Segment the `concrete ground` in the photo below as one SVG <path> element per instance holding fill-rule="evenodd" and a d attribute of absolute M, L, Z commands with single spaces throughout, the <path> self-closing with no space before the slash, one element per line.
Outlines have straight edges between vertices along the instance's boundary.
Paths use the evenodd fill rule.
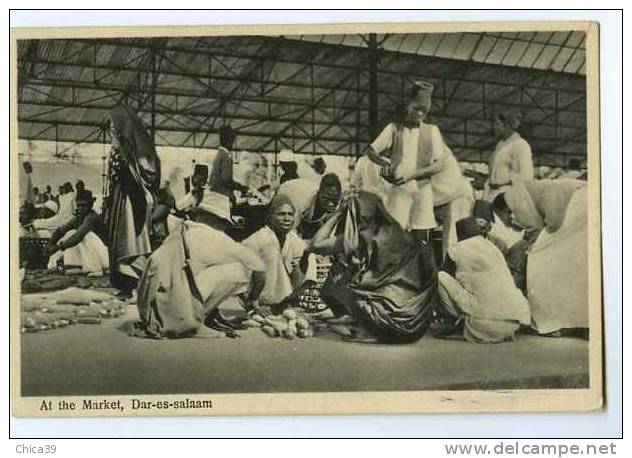
<path fill-rule="evenodd" d="M 136 316 L 135 306 L 130 306 L 128 313 L 121 317 L 105 321 L 100 325 L 77 325 L 58 330 L 22 335 L 22 392 L 23 396 L 206 393 L 349 391 L 462 389 L 569 388 L 586 387 L 588 383 L 588 342 L 575 338 L 551 338 L 521 335 L 514 342 L 492 345 L 476 345 L 461 341 L 438 340 L 428 335 L 416 343 L 405 345 L 378 345 L 345 343 L 333 334 L 307 339 L 287 340 L 267 337 L 259 330 L 242 331 L 240 339 L 230 339 L 211 330 L 191 339 L 161 341 L 131 337 L 126 334 Z"/>

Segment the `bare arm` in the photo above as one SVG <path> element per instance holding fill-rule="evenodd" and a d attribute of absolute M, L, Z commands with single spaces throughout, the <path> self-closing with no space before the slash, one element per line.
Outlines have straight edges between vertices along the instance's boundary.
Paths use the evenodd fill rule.
<path fill-rule="evenodd" d="M 169 206 L 165 204 L 159 204 L 152 212 L 151 219 L 154 224 L 165 219 L 168 215 L 170 212 L 170 206 Z"/>
<path fill-rule="evenodd" d="M 334 254 L 342 252 L 344 250 L 342 234 L 337 236 L 333 233 L 336 224 L 342 215 L 342 211 L 336 211 L 319 229 L 312 240 L 309 250 L 314 253 L 324 255 Z"/>
<path fill-rule="evenodd" d="M 391 161 L 387 158 L 382 156 L 371 147 L 366 154 L 366 155 L 369 160 L 377 165 L 382 166 L 389 166 L 391 165 Z"/>
<path fill-rule="evenodd" d="M 370 161 L 380 166 L 390 166 L 391 162 L 389 158 L 381 156 L 381 153 L 391 147 L 393 140 L 393 124 L 388 124 L 370 146 L 369 150 L 367 151 L 366 155 Z"/>
<path fill-rule="evenodd" d="M 251 287 L 250 292 L 248 296 L 248 301 L 257 301 L 265 285 L 266 281 L 266 276 L 265 272 L 257 271 L 253 271 L 251 277 Z"/>
<path fill-rule="evenodd" d="M 434 162 L 428 166 L 421 168 L 417 169 L 415 173 L 411 176 L 405 176 L 399 177 L 394 180 L 394 184 L 399 185 L 403 184 L 409 181 L 415 180 L 419 180 L 430 179 L 434 175 L 440 172 L 444 169 L 446 162 L 446 158 L 442 157 Z"/>

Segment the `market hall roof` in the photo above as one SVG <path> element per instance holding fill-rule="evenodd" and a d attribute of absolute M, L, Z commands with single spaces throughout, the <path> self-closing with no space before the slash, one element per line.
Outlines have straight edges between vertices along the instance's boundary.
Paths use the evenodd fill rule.
<path fill-rule="evenodd" d="M 369 37 L 377 43 L 378 125 L 385 125 L 395 107 L 407 98 L 412 80 L 425 79 L 434 84 L 432 115 L 460 160 L 484 160 L 493 147 L 492 120 L 501 111 L 514 110 L 523 116 L 523 134 L 532 144 L 537 162 L 559 165 L 571 157 L 586 157 L 586 125 L 585 34 L 580 31 L 557 32 L 475 33 L 369 35 L 253 36 L 31 40 L 18 41 L 18 113 L 20 138 L 80 142 L 102 142 L 108 110 L 123 100 L 135 108 L 149 127 L 154 129 L 157 145 L 214 147 L 218 145 L 217 132 L 222 122 L 229 121 L 238 133 L 237 148 L 254 151 L 276 151 L 287 148 L 303 153 L 356 155 L 363 152 L 372 139 L 369 124 Z"/>

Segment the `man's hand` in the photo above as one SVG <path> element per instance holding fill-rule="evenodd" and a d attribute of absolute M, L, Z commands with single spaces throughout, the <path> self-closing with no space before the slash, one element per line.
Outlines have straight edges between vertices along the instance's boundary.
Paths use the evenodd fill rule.
<path fill-rule="evenodd" d="M 392 166 L 392 162 L 390 159 L 390 158 L 383 156 L 377 156 L 377 161 L 378 161 L 380 166 L 386 167 L 390 167 Z"/>
<path fill-rule="evenodd" d="M 395 185 L 399 186 L 404 184 L 414 179 L 414 176 L 406 175 L 398 176 L 394 177 L 393 178 L 392 183 Z"/>

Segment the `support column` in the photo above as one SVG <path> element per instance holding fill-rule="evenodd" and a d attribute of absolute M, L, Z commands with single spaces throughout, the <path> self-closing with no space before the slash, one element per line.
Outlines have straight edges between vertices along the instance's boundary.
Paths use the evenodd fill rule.
<path fill-rule="evenodd" d="M 378 48 L 376 34 L 371 33 L 368 40 L 369 62 L 369 128 L 371 139 L 374 139 L 378 134 L 378 63 L 379 59 L 378 52 Z"/>
<path fill-rule="evenodd" d="M 157 75 L 156 53 L 154 49 L 152 49 L 151 64 L 152 62 L 152 72 L 151 95 L 151 130 L 152 142 L 156 145 L 156 97 Z"/>

